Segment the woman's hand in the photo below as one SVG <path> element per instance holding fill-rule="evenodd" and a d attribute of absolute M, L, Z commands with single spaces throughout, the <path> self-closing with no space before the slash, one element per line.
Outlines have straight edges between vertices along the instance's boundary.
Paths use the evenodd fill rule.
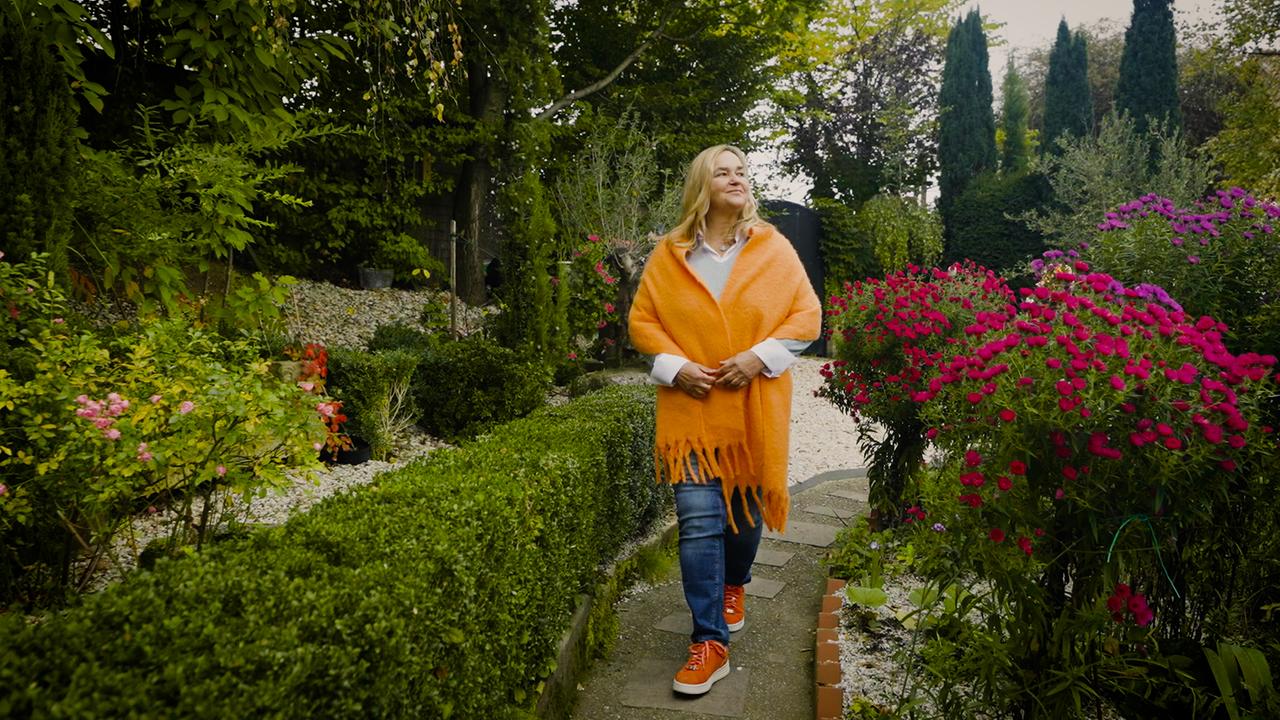
<path fill-rule="evenodd" d="M 721 362 L 716 374 L 715 384 L 734 389 L 746 387 L 765 368 L 765 364 L 756 353 L 747 350 Z"/>
<path fill-rule="evenodd" d="M 691 361 L 685 364 L 678 372 L 675 378 L 675 385 L 693 397 L 699 399 L 705 396 L 716 381 L 715 371 Z"/>

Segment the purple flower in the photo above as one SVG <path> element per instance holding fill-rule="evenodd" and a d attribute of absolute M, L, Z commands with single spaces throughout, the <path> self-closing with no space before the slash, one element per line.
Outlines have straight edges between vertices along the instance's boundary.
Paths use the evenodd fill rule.
<path fill-rule="evenodd" d="M 1201 261 L 1199 257 L 1194 255 L 1189 255 L 1186 260 L 1191 264 L 1199 264 Z"/>

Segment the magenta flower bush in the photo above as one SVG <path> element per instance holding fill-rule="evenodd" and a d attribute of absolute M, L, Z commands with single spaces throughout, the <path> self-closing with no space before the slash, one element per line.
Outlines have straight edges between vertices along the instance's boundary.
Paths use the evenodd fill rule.
<path fill-rule="evenodd" d="M 1280 352 L 1280 300 L 1275 291 L 1280 285 L 1280 206 L 1257 198 L 1240 187 L 1232 187 L 1200 200 L 1191 208 L 1178 208 L 1171 199 L 1150 194 L 1119 206 L 1098 223 L 1096 237 L 1080 254 L 1096 269 L 1131 287 L 1158 286 L 1194 316 L 1209 315 L 1227 324 L 1230 330 L 1227 343 L 1235 351 Z"/>
<path fill-rule="evenodd" d="M 1238 630 L 1252 606 L 1241 598 L 1214 627 L 1204 620 L 1219 610 L 1229 578 L 1217 577 L 1240 504 L 1273 501 L 1276 435 L 1260 418 L 1263 403 L 1277 392 L 1274 355 L 1230 352 L 1223 342 L 1227 327 L 1215 319 L 1175 310 L 1078 261 L 1047 274 L 1039 287 L 1023 289 L 1018 306 L 981 314 L 966 331 L 970 341 L 934 365 L 936 373 L 915 396 L 931 437 L 946 454 L 925 504 L 932 517 L 946 524 L 950 552 L 934 570 L 951 578 L 971 576 L 988 585 L 997 608 L 1008 672 L 1002 681 L 1023 686 L 1023 696 L 1042 700 L 1076 684 L 1061 681 L 1081 665 L 1107 660 L 1116 674 L 1101 673 L 1088 681 L 1116 694 L 1135 693 L 1132 661 L 1154 653 L 1160 638 L 1192 638 Z"/>
<path fill-rule="evenodd" d="M 925 446 L 924 428 L 914 397 L 929 388 L 935 365 L 967 345 L 967 329 L 987 313 L 1011 311 L 1014 296 L 1001 279 L 983 268 L 967 262 L 944 270 L 913 267 L 880 278 L 844 284 L 844 294 L 830 297 L 827 313 L 837 359 L 821 369 L 825 384 L 816 392 L 854 418 L 867 462 L 871 505 L 890 524 L 903 516 L 910 480 L 918 471 Z"/>

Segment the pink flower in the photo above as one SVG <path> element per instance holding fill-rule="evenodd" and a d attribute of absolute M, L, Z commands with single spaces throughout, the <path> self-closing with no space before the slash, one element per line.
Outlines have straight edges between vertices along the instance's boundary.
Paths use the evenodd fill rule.
<path fill-rule="evenodd" d="M 1057 488 L 1055 492 L 1055 499 L 1060 500 L 1064 499 L 1065 495 L 1065 491 L 1061 488 Z"/>
<path fill-rule="evenodd" d="M 8 494 L 8 488 L 6 484 L 0 483 L 0 498 Z M 0 257 L 2 257 L 4 253 L 0 253 Z"/>
<path fill-rule="evenodd" d="M 319 442 L 314 442 L 312 445 L 314 450 L 318 451 L 322 450 L 324 446 L 323 443 Z"/>
<path fill-rule="evenodd" d="M 1000 490 L 1006 492 L 1011 491 L 1013 484 L 1011 479 L 1006 476 L 999 476 L 997 480 L 997 484 Z"/>
<path fill-rule="evenodd" d="M 118 429 L 112 428 L 104 431 L 103 434 L 107 439 L 113 441 L 119 439 L 121 435 L 121 433 Z"/>
<path fill-rule="evenodd" d="M 158 404 L 162 400 L 162 396 L 159 394 L 153 394 L 149 399 L 152 404 Z"/>
<path fill-rule="evenodd" d="M 572 351 L 567 354 L 567 358 L 570 360 L 576 360 L 578 357 L 577 353 Z"/>
<path fill-rule="evenodd" d="M 223 465 L 219 464 L 215 469 L 216 474 L 220 477 L 225 476 L 227 472 L 227 468 Z"/>
<path fill-rule="evenodd" d="M 1122 377 L 1116 375 L 1112 375 L 1110 379 L 1110 383 L 1114 390 L 1125 390 L 1125 383 Z"/>
<path fill-rule="evenodd" d="M 610 302 L 606 302 L 604 305 L 605 312 L 611 314 L 615 312 L 616 308 L 614 304 Z"/>
<path fill-rule="evenodd" d="M 56 317 L 51 320 L 53 324 L 62 324 L 65 322 L 63 318 L 59 317 Z"/>
<path fill-rule="evenodd" d="M 187 400 L 182 402 L 179 408 L 180 414 L 187 414 L 191 412 L 195 409 L 195 404 L 191 401 Z"/>
<path fill-rule="evenodd" d="M 965 464 L 969 467 L 978 467 L 982 462 L 982 456 L 977 451 L 969 450 L 965 454 Z"/>
<path fill-rule="evenodd" d="M 1020 536 L 1017 542 L 1019 546 L 1027 556 L 1031 556 L 1033 553 L 1033 544 L 1030 538 L 1024 536 Z"/>
<path fill-rule="evenodd" d="M 1025 475 L 1026 471 L 1026 466 L 1024 462 L 1019 460 L 1010 461 L 1009 469 L 1012 474 L 1020 476 Z"/>
<path fill-rule="evenodd" d="M 992 528 L 989 533 L 988 536 L 991 541 L 995 543 L 1000 543 L 1005 540 L 1006 536 L 1005 532 L 999 528 Z"/>
<path fill-rule="evenodd" d="M 312 392 L 315 387 L 315 382 L 301 381 L 297 385 L 306 392 Z"/>
<path fill-rule="evenodd" d="M 1017 416 L 1016 412 L 1008 408 L 1006 408 L 999 411 L 999 417 L 1004 422 L 1013 422 Z"/>

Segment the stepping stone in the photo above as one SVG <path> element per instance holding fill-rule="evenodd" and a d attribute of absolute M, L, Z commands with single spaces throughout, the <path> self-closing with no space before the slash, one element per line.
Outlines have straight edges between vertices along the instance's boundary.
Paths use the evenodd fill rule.
<path fill-rule="evenodd" d="M 860 490 L 833 489 L 826 492 L 826 494 L 835 497 L 862 502 L 868 502 L 869 498 L 866 490 Z"/>
<path fill-rule="evenodd" d="M 735 665 L 729 675 L 715 684 L 713 690 L 701 696 L 686 696 L 673 692 L 672 679 L 684 658 L 676 659 L 643 659 L 632 668 L 629 679 L 621 694 L 621 703 L 626 707 L 664 709 L 722 717 L 740 717 L 744 714 L 749 681 L 749 670 Z"/>
<path fill-rule="evenodd" d="M 688 610 L 673 613 L 664 617 L 652 626 L 656 629 L 681 635 L 688 638 L 691 635 L 693 630 L 692 619 Z"/>
<path fill-rule="evenodd" d="M 778 551 L 761 548 L 757 552 L 754 563 L 758 565 L 765 565 L 775 567 L 783 567 L 790 559 L 794 557 L 795 553 Z"/>
<path fill-rule="evenodd" d="M 782 535 L 769 529 L 764 533 L 763 537 L 775 540 L 819 547 L 828 547 L 833 543 L 840 528 L 822 524 L 798 522 L 788 522 L 786 533 Z"/>
<path fill-rule="evenodd" d="M 861 513 L 847 510 L 842 510 L 826 506 L 817 505 L 803 508 L 803 512 L 836 518 L 842 520 L 849 520 L 859 515 Z"/>
<path fill-rule="evenodd" d="M 775 597 L 786 585 L 787 583 L 765 578 L 753 578 L 751 582 L 746 585 L 746 594 L 750 596 L 771 599 Z"/>

